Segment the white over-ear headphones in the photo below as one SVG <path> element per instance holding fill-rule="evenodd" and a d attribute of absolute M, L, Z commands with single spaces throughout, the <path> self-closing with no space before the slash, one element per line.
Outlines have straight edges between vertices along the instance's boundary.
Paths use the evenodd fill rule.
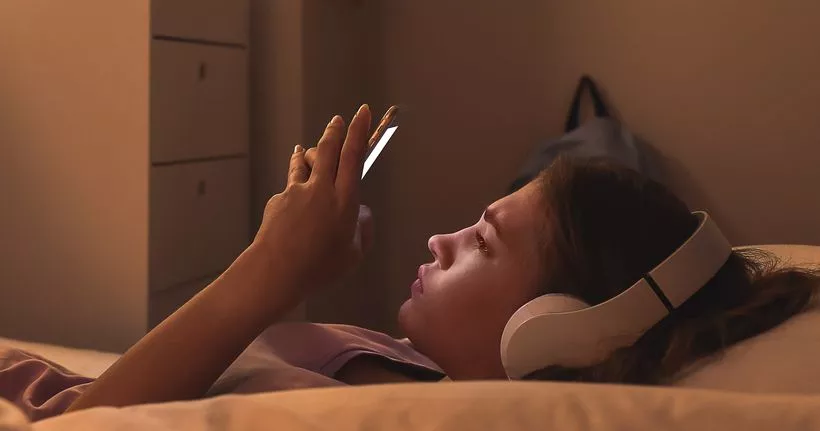
<path fill-rule="evenodd" d="M 501 340 L 501 360 L 509 378 L 517 379 L 549 366 L 580 367 L 593 365 L 603 360 L 616 349 L 632 344 L 649 329 L 682 304 L 709 281 L 725 263 L 732 252 L 732 247 L 713 220 L 704 212 L 694 212 L 700 223 L 694 233 L 673 253 L 628 289 L 611 299 L 592 307 L 579 299 L 565 294 L 547 294 L 530 301 L 515 312 L 506 325 Z"/>

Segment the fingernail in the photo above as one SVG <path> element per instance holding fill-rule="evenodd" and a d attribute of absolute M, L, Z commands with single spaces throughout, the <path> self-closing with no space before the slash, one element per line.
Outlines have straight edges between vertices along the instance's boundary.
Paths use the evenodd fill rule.
<path fill-rule="evenodd" d="M 337 115 L 335 115 L 332 119 L 329 124 L 329 126 L 337 126 L 341 125 L 342 121 L 343 121 L 341 116 Z"/>
<path fill-rule="evenodd" d="M 294 153 L 298 153 L 303 151 L 304 150 L 302 146 L 300 145 L 296 145 L 294 148 Z"/>
<path fill-rule="evenodd" d="M 368 104 L 363 104 L 359 109 L 356 114 L 356 116 L 360 115 L 365 112 L 370 110 Z"/>

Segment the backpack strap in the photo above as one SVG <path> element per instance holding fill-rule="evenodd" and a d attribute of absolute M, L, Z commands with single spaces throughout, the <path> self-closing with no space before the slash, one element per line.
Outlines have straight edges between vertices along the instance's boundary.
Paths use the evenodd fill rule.
<path fill-rule="evenodd" d="M 592 78 L 587 75 L 583 75 L 580 80 L 575 92 L 565 126 L 565 132 L 569 132 L 579 127 L 580 123 L 580 118 L 581 99 L 585 89 L 589 92 L 594 108 L 595 117 L 608 117 L 609 113 L 597 87 Z"/>

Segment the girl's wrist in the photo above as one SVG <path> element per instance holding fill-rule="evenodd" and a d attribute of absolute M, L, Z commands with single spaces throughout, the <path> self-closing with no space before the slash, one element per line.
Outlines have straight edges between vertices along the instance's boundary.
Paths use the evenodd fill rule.
<path fill-rule="evenodd" d="M 298 287 L 299 282 L 298 277 L 281 264 L 284 260 L 271 255 L 267 248 L 254 243 L 250 245 L 212 285 L 214 289 L 219 290 L 227 302 L 232 303 L 244 313 L 248 313 L 259 316 L 262 320 L 267 319 L 266 326 L 274 323 L 297 306 L 302 299 Z"/>

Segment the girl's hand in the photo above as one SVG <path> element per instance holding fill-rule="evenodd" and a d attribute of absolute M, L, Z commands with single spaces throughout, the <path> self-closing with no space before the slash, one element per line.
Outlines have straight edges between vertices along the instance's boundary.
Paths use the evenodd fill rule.
<path fill-rule="evenodd" d="M 295 303 L 301 301 L 310 290 L 333 282 L 346 274 L 361 260 L 365 244 L 371 236 L 364 232 L 369 228 L 369 210 L 360 211 L 360 181 L 371 121 L 369 106 L 363 105 L 352 120 L 346 134 L 344 121 L 338 115 L 331 120 L 317 146 L 315 161 L 311 169 L 306 162 L 304 149 L 297 147 L 291 158 L 287 186 L 283 192 L 272 197 L 266 205 L 262 223 L 251 247 L 264 255 L 271 272 L 286 274 L 293 283 L 285 283 L 286 291 L 270 292 L 280 300 L 284 298 Z"/>
<path fill-rule="evenodd" d="M 365 205 L 360 205 L 359 210 L 356 231 L 354 238 L 354 246 L 357 247 L 362 255 L 366 253 L 370 248 L 374 240 L 374 231 L 375 233 L 372 211 Z M 317 151 L 317 147 L 308 148 L 304 153 L 304 161 L 311 172 L 316 161 Z"/>
<path fill-rule="evenodd" d="M 292 158 L 286 190 L 268 200 L 261 226 L 252 245 L 217 279 L 145 336 L 94 382 L 70 407 L 70 411 L 99 406 L 120 406 L 197 398 L 201 396 L 259 333 L 303 298 L 307 290 L 327 283 L 341 276 L 360 260 L 362 251 L 354 242 L 359 210 L 359 186 L 371 118 L 369 109 L 365 104 L 356 114 L 345 137 L 344 121 L 335 116 L 319 142 L 314 169 L 310 172 L 304 158 L 304 150 L 297 148 Z M 180 363 L 185 363 L 184 372 L 180 372 Z"/>

